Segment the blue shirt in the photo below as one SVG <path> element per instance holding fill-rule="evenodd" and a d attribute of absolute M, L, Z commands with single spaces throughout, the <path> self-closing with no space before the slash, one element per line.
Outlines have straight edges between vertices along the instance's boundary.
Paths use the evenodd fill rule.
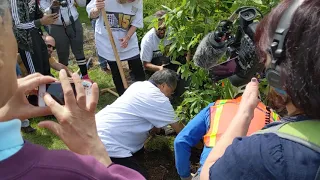
<path fill-rule="evenodd" d="M 191 148 L 197 144 L 203 137 L 207 132 L 210 127 L 210 107 L 214 105 L 214 103 L 211 103 L 192 119 L 186 126 L 178 135 L 175 139 L 174 143 L 175 159 L 176 166 L 178 174 L 183 178 L 186 178 L 190 176 L 190 163 L 189 159 L 191 154 Z M 212 148 L 204 147 L 200 160 L 200 167 L 198 171 L 199 173 L 201 170 L 201 168 L 210 152 Z"/>
<path fill-rule="evenodd" d="M 236 138 L 230 146 L 226 150 L 224 154 L 210 169 L 210 179 L 229 180 L 268 180 L 273 179 L 286 180 L 284 179 L 297 180 L 307 179 L 313 180 L 320 165 L 320 153 L 314 151 L 298 143 L 289 140 L 283 139 L 272 133 L 256 135 L 246 137 L 242 137 Z M 303 116 L 296 116 L 298 117 L 283 118 L 282 121 L 299 121 L 309 119 Z"/>
<path fill-rule="evenodd" d="M 5 122 L 0 122 L 0 161 L 4 160 L 10 157 L 19 151 L 23 146 L 24 142 L 20 131 L 21 125 L 21 121 L 16 119 L 17 120 L 13 120 Z"/>

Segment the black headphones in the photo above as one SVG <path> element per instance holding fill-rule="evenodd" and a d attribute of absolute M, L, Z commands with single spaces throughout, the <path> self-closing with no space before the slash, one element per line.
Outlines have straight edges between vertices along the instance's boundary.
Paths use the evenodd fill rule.
<path fill-rule="evenodd" d="M 271 63 L 270 67 L 267 68 L 266 73 L 266 78 L 270 86 L 275 87 L 273 88 L 283 89 L 283 83 L 281 77 L 281 67 L 279 66 L 281 63 L 281 59 L 282 61 L 285 57 L 285 51 L 284 47 L 285 43 L 285 39 L 290 26 L 294 14 L 297 9 L 303 2 L 303 0 L 292 0 L 292 3 L 287 9 L 282 16 L 275 32 L 274 38 L 269 50 L 270 50 L 271 56 Z"/>

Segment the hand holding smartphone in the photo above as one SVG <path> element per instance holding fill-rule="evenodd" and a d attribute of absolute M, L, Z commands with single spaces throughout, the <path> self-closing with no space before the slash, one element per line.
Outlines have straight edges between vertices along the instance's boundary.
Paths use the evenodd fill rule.
<path fill-rule="evenodd" d="M 53 99 L 61 105 L 65 105 L 65 102 L 63 90 L 60 82 L 55 82 L 53 83 L 41 85 L 39 86 L 38 95 L 38 106 L 41 107 L 45 107 L 46 105 L 43 98 L 44 98 L 45 93 L 47 93 L 51 95 Z M 92 92 L 91 89 L 92 83 L 91 83 L 87 81 L 82 81 L 82 84 L 85 90 L 86 97 L 88 102 Z M 75 84 L 72 82 L 71 81 L 71 86 L 76 97 L 77 94 L 76 93 Z"/>

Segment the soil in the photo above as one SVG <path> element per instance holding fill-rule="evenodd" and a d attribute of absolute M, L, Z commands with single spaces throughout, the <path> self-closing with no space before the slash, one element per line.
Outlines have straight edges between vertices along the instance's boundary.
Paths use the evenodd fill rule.
<path fill-rule="evenodd" d="M 153 180 L 181 180 L 176 170 L 175 164 L 174 153 L 172 145 L 175 137 L 173 136 L 159 136 L 155 138 L 152 138 L 149 142 L 145 144 L 145 149 L 144 156 L 140 158 L 140 162 L 147 170 L 149 177 L 148 179 Z M 196 173 L 199 167 L 199 161 L 202 150 L 200 149 L 193 148 L 192 153 L 190 158 L 191 166 L 191 173 Z"/>

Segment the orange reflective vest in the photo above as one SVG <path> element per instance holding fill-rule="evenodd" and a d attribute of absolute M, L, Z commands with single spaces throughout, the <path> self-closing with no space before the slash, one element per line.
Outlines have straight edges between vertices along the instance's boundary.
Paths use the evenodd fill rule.
<path fill-rule="evenodd" d="M 226 130 L 237 111 L 242 97 L 239 97 L 235 99 L 224 100 L 220 100 L 216 101 L 214 105 L 210 109 L 210 126 L 209 130 L 206 135 L 203 136 L 204 144 L 208 147 L 214 147 L 216 143 L 220 138 Z M 255 132 L 262 129 L 266 124 L 270 122 L 277 121 L 280 119 L 278 115 L 275 112 L 267 110 L 265 105 L 260 102 L 254 112 L 254 117 L 251 122 L 248 131 L 247 135 L 250 135 Z"/>

